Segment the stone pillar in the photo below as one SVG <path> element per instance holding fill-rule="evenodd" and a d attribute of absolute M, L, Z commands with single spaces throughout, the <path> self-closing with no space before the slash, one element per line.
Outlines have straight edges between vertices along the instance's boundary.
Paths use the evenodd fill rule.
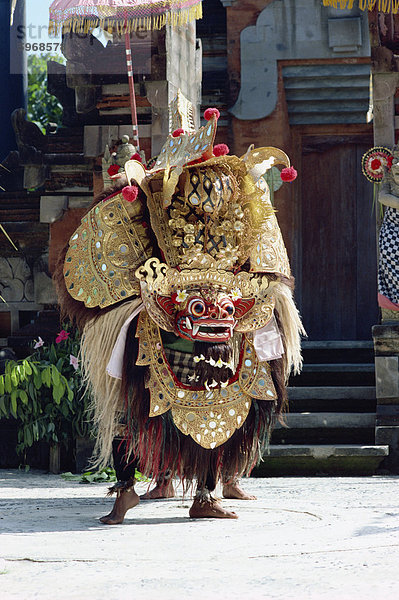
<path fill-rule="evenodd" d="M 395 72 L 381 73 L 373 73 L 373 93 L 374 139 L 375 145 L 384 145 L 392 148 L 395 142 L 394 127 L 394 121 L 395 111 L 394 102 L 396 89 L 399 84 L 399 73 Z"/>
<path fill-rule="evenodd" d="M 390 453 L 381 466 L 392 472 L 399 474 L 399 323 L 388 323 L 374 326 L 372 331 L 373 335 L 375 352 L 376 384 L 377 408 L 376 435 L 375 444 L 380 445 L 389 445 Z"/>

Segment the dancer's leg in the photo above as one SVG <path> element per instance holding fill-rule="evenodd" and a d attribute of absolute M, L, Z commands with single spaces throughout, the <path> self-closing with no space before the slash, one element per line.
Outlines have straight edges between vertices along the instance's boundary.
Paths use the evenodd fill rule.
<path fill-rule="evenodd" d="M 116 438 L 113 442 L 113 451 L 114 465 L 118 481 L 110 490 L 109 495 L 116 493 L 117 496 L 113 507 L 110 513 L 99 519 L 103 524 L 113 525 L 123 523 L 126 512 L 137 505 L 140 499 L 134 489 L 135 481 L 135 473 L 137 462 L 133 460 L 130 463 L 127 458 L 127 454 L 126 443 L 120 439 Z"/>

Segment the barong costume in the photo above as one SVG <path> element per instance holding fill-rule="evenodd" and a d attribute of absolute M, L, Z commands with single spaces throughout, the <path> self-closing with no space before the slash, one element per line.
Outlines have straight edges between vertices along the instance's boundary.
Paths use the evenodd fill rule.
<path fill-rule="evenodd" d="M 83 327 L 81 352 L 86 381 L 92 390 L 97 439 L 95 454 L 97 466 L 109 463 L 114 437 L 122 435 L 125 456 L 150 478 L 178 477 L 189 485 L 196 478 L 199 488 L 210 487 L 209 480 L 227 482 L 251 471 L 264 454 L 275 419 L 280 418 L 287 405 L 286 383 L 291 370 L 298 371 L 301 365 L 300 344 L 301 322 L 292 297 L 292 279 L 287 254 L 264 176 L 277 163 L 289 168 L 289 159 L 283 151 L 272 147 L 251 149 L 242 157 L 227 155 L 214 145 L 218 117 L 213 113 L 204 127 L 170 135 L 150 171 L 137 161 L 129 161 L 125 166 L 127 181 L 113 193 L 97 200 L 70 240 L 58 278 L 58 289 L 62 310 Z"/>

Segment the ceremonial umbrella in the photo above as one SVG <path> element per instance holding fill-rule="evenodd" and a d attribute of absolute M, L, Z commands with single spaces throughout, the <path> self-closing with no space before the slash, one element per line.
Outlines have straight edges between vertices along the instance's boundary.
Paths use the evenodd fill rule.
<path fill-rule="evenodd" d="M 115 31 L 120 35 L 125 34 L 126 56 L 133 130 L 133 143 L 139 151 L 137 114 L 134 90 L 134 83 L 130 34 L 134 31 L 160 29 L 166 25 L 177 26 L 184 25 L 202 16 L 202 7 L 201 0 L 54 0 L 50 7 L 50 23 L 49 32 L 57 33 L 60 29 L 64 33 L 72 32 L 89 34 L 99 27 L 104 29 L 111 33 Z"/>
<path fill-rule="evenodd" d="M 358 5 L 361 10 L 367 10 L 372 11 L 376 6 L 378 11 L 383 12 L 391 13 L 395 14 L 399 12 L 399 0 L 357 0 Z M 335 8 L 342 9 L 352 9 L 354 4 L 354 0 L 323 0 L 323 5 Z"/>

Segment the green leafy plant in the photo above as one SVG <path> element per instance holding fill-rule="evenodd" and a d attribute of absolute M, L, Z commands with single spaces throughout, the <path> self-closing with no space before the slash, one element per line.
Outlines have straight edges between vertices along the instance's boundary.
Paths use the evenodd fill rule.
<path fill-rule="evenodd" d="M 33 353 L 25 359 L 7 362 L 4 375 L 0 376 L 0 417 L 17 419 L 19 423 L 17 453 L 21 455 L 35 442 L 44 441 L 51 444 L 66 443 L 68 439 L 75 437 L 89 437 L 91 428 L 87 413 L 89 402 L 88 394 L 81 389 L 81 374 L 78 361 L 79 345 L 79 338 L 63 328 L 53 343 L 46 345 L 40 337 L 35 343 Z"/>
<path fill-rule="evenodd" d="M 96 483 L 111 482 L 115 482 L 117 481 L 115 469 L 108 467 L 98 471 L 87 471 L 80 475 L 76 475 L 71 472 L 66 472 L 61 474 L 61 477 L 67 481 L 75 481 L 84 484 Z"/>
<path fill-rule="evenodd" d="M 48 54 L 37 55 L 33 54 L 28 56 L 28 119 L 36 123 L 44 132 L 48 123 L 52 122 L 60 124 L 62 120 L 62 114 L 63 110 L 61 105 L 55 96 L 51 95 L 47 90 L 47 62 L 51 59 L 55 59 L 59 62 L 60 56 L 55 57 Z"/>
<path fill-rule="evenodd" d="M 61 477 L 67 481 L 75 481 L 83 484 L 92 483 L 117 482 L 116 471 L 111 467 L 107 467 L 99 471 L 88 471 L 80 475 L 75 475 L 70 472 L 68 472 L 61 474 Z M 136 481 L 145 482 L 151 481 L 136 469 L 135 472 L 135 477 Z"/>

